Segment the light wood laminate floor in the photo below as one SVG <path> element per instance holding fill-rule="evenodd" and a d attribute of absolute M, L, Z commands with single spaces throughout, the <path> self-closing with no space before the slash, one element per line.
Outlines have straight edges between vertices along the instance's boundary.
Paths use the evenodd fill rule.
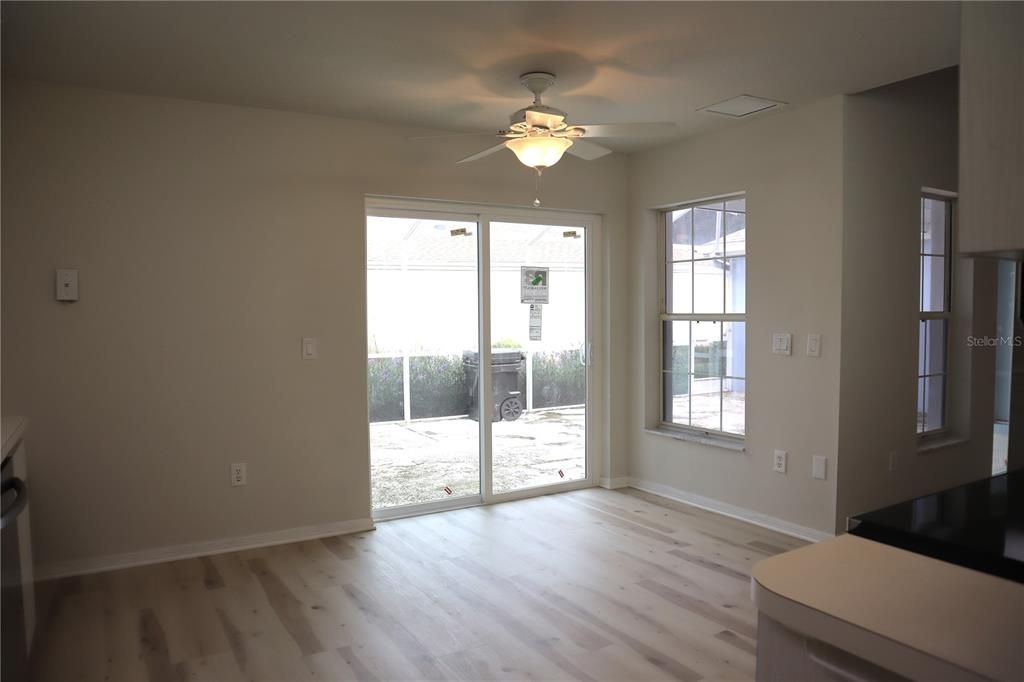
<path fill-rule="evenodd" d="M 34 658 L 36 681 L 335 680 L 505 679 L 558 680 L 742 680 L 754 678 L 756 612 L 750 600 L 749 573 L 755 561 L 804 544 L 792 538 L 633 490 L 586 490 L 381 523 L 375 531 L 61 580 Z"/>

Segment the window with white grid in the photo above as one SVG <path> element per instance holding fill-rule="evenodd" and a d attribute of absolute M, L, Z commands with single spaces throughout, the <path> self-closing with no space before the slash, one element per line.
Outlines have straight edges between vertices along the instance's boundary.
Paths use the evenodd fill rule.
<path fill-rule="evenodd" d="M 660 318 L 661 330 L 662 422 L 666 425 L 705 433 L 742 437 L 745 433 L 745 292 L 747 212 L 744 196 L 732 196 L 727 198 L 684 204 L 662 212 L 665 255 L 664 303 Z"/>
<path fill-rule="evenodd" d="M 951 198 L 926 194 L 921 197 L 919 267 L 919 334 L 917 412 L 917 433 L 922 434 L 939 431 L 947 426 L 948 354 L 948 340 L 951 311 L 950 293 L 952 228 L 954 203 Z"/>

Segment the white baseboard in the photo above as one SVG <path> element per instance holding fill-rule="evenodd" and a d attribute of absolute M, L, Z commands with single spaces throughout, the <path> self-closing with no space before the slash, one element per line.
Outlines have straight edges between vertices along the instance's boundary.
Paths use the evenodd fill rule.
<path fill-rule="evenodd" d="M 36 580 L 40 581 L 75 576 L 249 549 L 372 530 L 375 524 L 370 517 L 346 521 L 194 543 L 160 547 L 120 554 L 42 563 L 35 567 Z M 795 524 L 770 516 L 691 493 L 663 484 L 627 477 L 602 477 L 599 482 L 602 487 L 612 489 L 631 487 L 798 538 L 814 542 L 833 537 L 831 533 Z"/>
<path fill-rule="evenodd" d="M 833 533 L 803 526 L 747 509 L 685 491 L 660 483 L 650 482 L 631 477 L 629 484 L 631 487 L 676 501 L 753 524 L 777 532 L 804 540 L 816 542 L 834 537 Z"/>
<path fill-rule="evenodd" d="M 82 575 L 224 553 L 371 530 L 375 527 L 371 518 L 363 518 L 346 521 L 287 529 L 278 531 L 186 544 L 166 546 L 119 554 L 44 563 L 35 566 L 35 580 L 40 581 Z"/>

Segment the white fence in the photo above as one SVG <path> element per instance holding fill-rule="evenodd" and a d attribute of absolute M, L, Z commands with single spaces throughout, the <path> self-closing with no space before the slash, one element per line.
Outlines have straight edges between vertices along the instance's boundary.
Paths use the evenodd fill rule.
<path fill-rule="evenodd" d="M 368 360 L 379 359 L 402 359 L 402 387 L 404 416 L 402 421 L 409 422 L 414 420 L 411 414 L 412 407 L 411 390 L 411 373 L 410 362 L 412 358 L 423 357 L 454 357 L 459 353 L 446 353 L 435 352 L 431 353 L 368 353 Z M 534 387 L 534 358 L 539 355 L 575 352 L 579 353 L 579 360 L 581 367 L 585 366 L 585 358 L 582 347 L 560 347 L 556 348 L 546 348 L 542 350 L 517 349 L 524 354 L 526 383 L 525 390 L 525 411 L 534 411 L 535 394 Z M 538 409 L 552 409 L 579 405 L 580 403 L 548 406 Z M 494 349 L 494 352 L 499 352 L 516 349 Z M 419 419 L 438 418 L 442 417 L 423 417 Z M 450 415 L 454 417 L 465 415 Z"/>

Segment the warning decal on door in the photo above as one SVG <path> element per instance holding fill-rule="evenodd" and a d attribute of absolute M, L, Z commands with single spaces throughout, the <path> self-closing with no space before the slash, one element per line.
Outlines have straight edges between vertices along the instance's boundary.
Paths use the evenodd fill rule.
<path fill-rule="evenodd" d="M 545 304 L 549 303 L 549 268 L 524 266 L 521 269 L 521 303 L 536 303 Z"/>

